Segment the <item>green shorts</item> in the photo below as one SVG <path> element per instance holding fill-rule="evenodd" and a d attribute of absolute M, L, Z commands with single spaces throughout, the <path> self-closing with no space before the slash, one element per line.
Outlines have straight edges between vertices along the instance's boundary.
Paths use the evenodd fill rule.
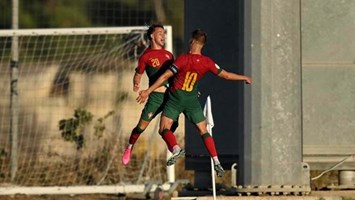
<path fill-rule="evenodd" d="M 165 93 L 156 92 L 152 92 L 149 96 L 147 101 L 141 114 L 141 119 L 145 120 L 146 121 L 150 121 L 158 115 L 163 109 L 164 103 L 166 102 L 167 98 L 167 92 Z"/>
<path fill-rule="evenodd" d="M 199 103 L 198 96 L 196 95 L 190 95 L 185 92 L 180 90 L 177 90 L 173 92 L 168 91 L 168 99 L 163 110 L 163 114 L 167 117 L 175 121 L 177 120 L 181 112 L 182 113 L 183 113 L 187 119 L 189 119 L 192 123 L 196 124 L 205 120 L 205 117 L 202 110 L 201 104 Z"/>

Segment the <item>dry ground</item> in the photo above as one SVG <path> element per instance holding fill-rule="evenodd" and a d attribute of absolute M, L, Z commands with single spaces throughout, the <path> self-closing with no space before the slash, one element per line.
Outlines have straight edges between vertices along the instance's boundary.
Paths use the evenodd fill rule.
<path fill-rule="evenodd" d="M 355 190 L 342 190 L 340 191 L 312 191 L 310 195 L 306 196 L 217 196 L 217 200 L 230 200 L 234 199 L 241 200 L 279 200 L 277 199 L 286 200 L 345 200 L 355 200 Z M 77 195 L 73 196 L 67 195 L 53 195 L 31 196 L 22 195 L 8 196 L 0 196 L 0 200 L 128 200 L 143 199 L 141 198 L 125 197 L 121 197 L 117 195 L 106 195 L 100 194 L 102 195 Z M 208 196 L 204 197 L 191 198 L 191 199 L 204 200 L 213 200 L 213 196 Z M 170 199 L 169 197 L 164 199 Z"/>

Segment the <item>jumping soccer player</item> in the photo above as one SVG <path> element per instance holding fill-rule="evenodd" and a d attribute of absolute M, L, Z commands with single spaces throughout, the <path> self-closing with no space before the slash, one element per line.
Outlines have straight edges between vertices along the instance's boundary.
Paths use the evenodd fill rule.
<path fill-rule="evenodd" d="M 136 99 L 138 103 L 144 103 L 147 97 L 151 95 L 153 91 L 171 77 L 174 76 L 173 86 L 170 86 L 168 100 L 165 104 L 161 118 L 160 128 L 159 132 L 166 143 L 169 149 L 173 149 L 173 155 L 168 159 L 167 164 L 169 166 L 174 164 L 178 158 L 184 156 L 185 152 L 177 143 L 176 138 L 171 129 L 173 123 L 178 117 L 180 113 L 184 113 L 187 119 L 194 123 L 198 130 L 206 148 L 208 151 L 214 162 L 214 166 L 217 176 L 222 177 L 224 174 L 224 170 L 219 161 L 214 141 L 207 129 L 207 123 L 200 104 L 198 100 L 198 82 L 203 76 L 208 71 L 218 76 L 227 80 L 243 81 L 247 84 L 253 83 L 250 77 L 229 72 L 222 69 L 212 60 L 208 57 L 201 54 L 202 49 L 207 41 L 207 36 L 205 32 L 201 30 L 196 30 L 192 32 L 192 37 L 190 41 L 190 46 L 189 53 L 180 55 L 170 67 L 158 78 L 156 82 L 147 89 L 139 92 L 139 96 Z"/>
<path fill-rule="evenodd" d="M 164 27 L 160 24 L 152 24 L 148 29 L 146 33 L 148 38 L 150 41 L 150 47 L 148 47 L 140 57 L 138 61 L 138 66 L 134 75 L 133 80 L 133 91 L 137 92 L 139 89 L 141 77 L 144 72 L 145 71 L 149 79 L 149 85 L 152 85 L 156 80 L 173 62 L 174 57 L 170 52 L 164 49 L 165 39 L 165 32 Z M 164 81 L 159 87 L 156 87 L 150 96 L 141 114 L 138 124 L 134 127 L 132 131 L 128 142 L 129 142 L 123 154 L 122 161 L 125 166 L 129 163 L 133 147 L 139 137 L 147 127 L 152 119 L 162 111 L 163 105 L 167 98 L 166 94 L 165 94 L 167 86 L 168 81 Z M 177 122 L 173 125 L 173 129 L 177 127 Z"/>

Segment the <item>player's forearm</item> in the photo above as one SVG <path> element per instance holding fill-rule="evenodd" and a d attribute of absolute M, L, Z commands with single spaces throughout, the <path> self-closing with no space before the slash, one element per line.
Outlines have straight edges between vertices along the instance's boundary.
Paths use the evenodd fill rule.
<path fill-rule="evenodd" d="M 168 79 L 164 76 L 160 76 L 153 85 L 150 86 L 147 91 L 149 94 L 151 93 L 162 85 L 163 85 L 163 83 Z"/>
<path fill-rule="evenodd" d="M 218 75 L 221 77 L 227 80 L 236 80 L 234 81 L 242 80 L 246 80 L 246 77 L 245 76 L 230 72 L 228 72 L 224 70 L 222 70 L 222 72 Z"/>
<path fill-rule="evenodd" d="M 251 78 L 247 76 L 243 75 L 235 74 L 237 73 L 228 72 L 224 70 L 222 70 L 219 74 L 218 76 L 227 80 L 241 81 L 245 81 L 246 84 L 251 84 L 252 82 Z"/>
<path fill-rule="evenodd" d="M 233 73 L 230 73 L 228 77 L 229 78 L 225 78 L 228 80 L 239 81 L 246 81 L 247 79 L 247 77 L 246 76 Z"/>
<path fill-rule="evenodd" d="M 133 85 L 136 86 L 136 85 L 139 86 L 141 79 L 141 74 L 137 73 L 136 72 L 133 78 Z"/>
<path fill-rule="evenodd" d="M 155 82 L 154 84 L 149 87 L 147 91 L 149 94 L 159 87 L 163 85 L 165 81 L 169 79 L 172 75 L 173 77 L 173 73 L 169 70 L 168 70 L 160 76 Z"/>

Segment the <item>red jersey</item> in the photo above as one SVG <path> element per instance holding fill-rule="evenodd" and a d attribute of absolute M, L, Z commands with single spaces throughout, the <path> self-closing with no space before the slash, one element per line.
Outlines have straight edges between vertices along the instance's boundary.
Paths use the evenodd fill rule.
<path fill-rule="evenodd" d="M 193 54 L 187 53 L 189 54 L 183 54 L 178 57 L 170 68 L 170 70 L 174 72 L 175 76 L 173 84 L 171 88 L 173 91 L 177 90 L 181 90 L 193 94 L 197 94 L 198 90 L 198 82 L 203 76 L 208 71 L 216 75 L 218 75 L 222 70 L 213 60 L 206 56 L 198 54 Z"/>
<path fill-rule="evenodd" d="M 138 61 L 138 65 L 136 69 L 136 73 L 143 74 L 145 70 L 149 80 L 149 86 L 151 86 L 159 77 L 172 63 L 174 58 L 172 54 L 168 51 L 164 49 L 155 49 L 147 48 L 144 52 L 140 57 Z"/>

